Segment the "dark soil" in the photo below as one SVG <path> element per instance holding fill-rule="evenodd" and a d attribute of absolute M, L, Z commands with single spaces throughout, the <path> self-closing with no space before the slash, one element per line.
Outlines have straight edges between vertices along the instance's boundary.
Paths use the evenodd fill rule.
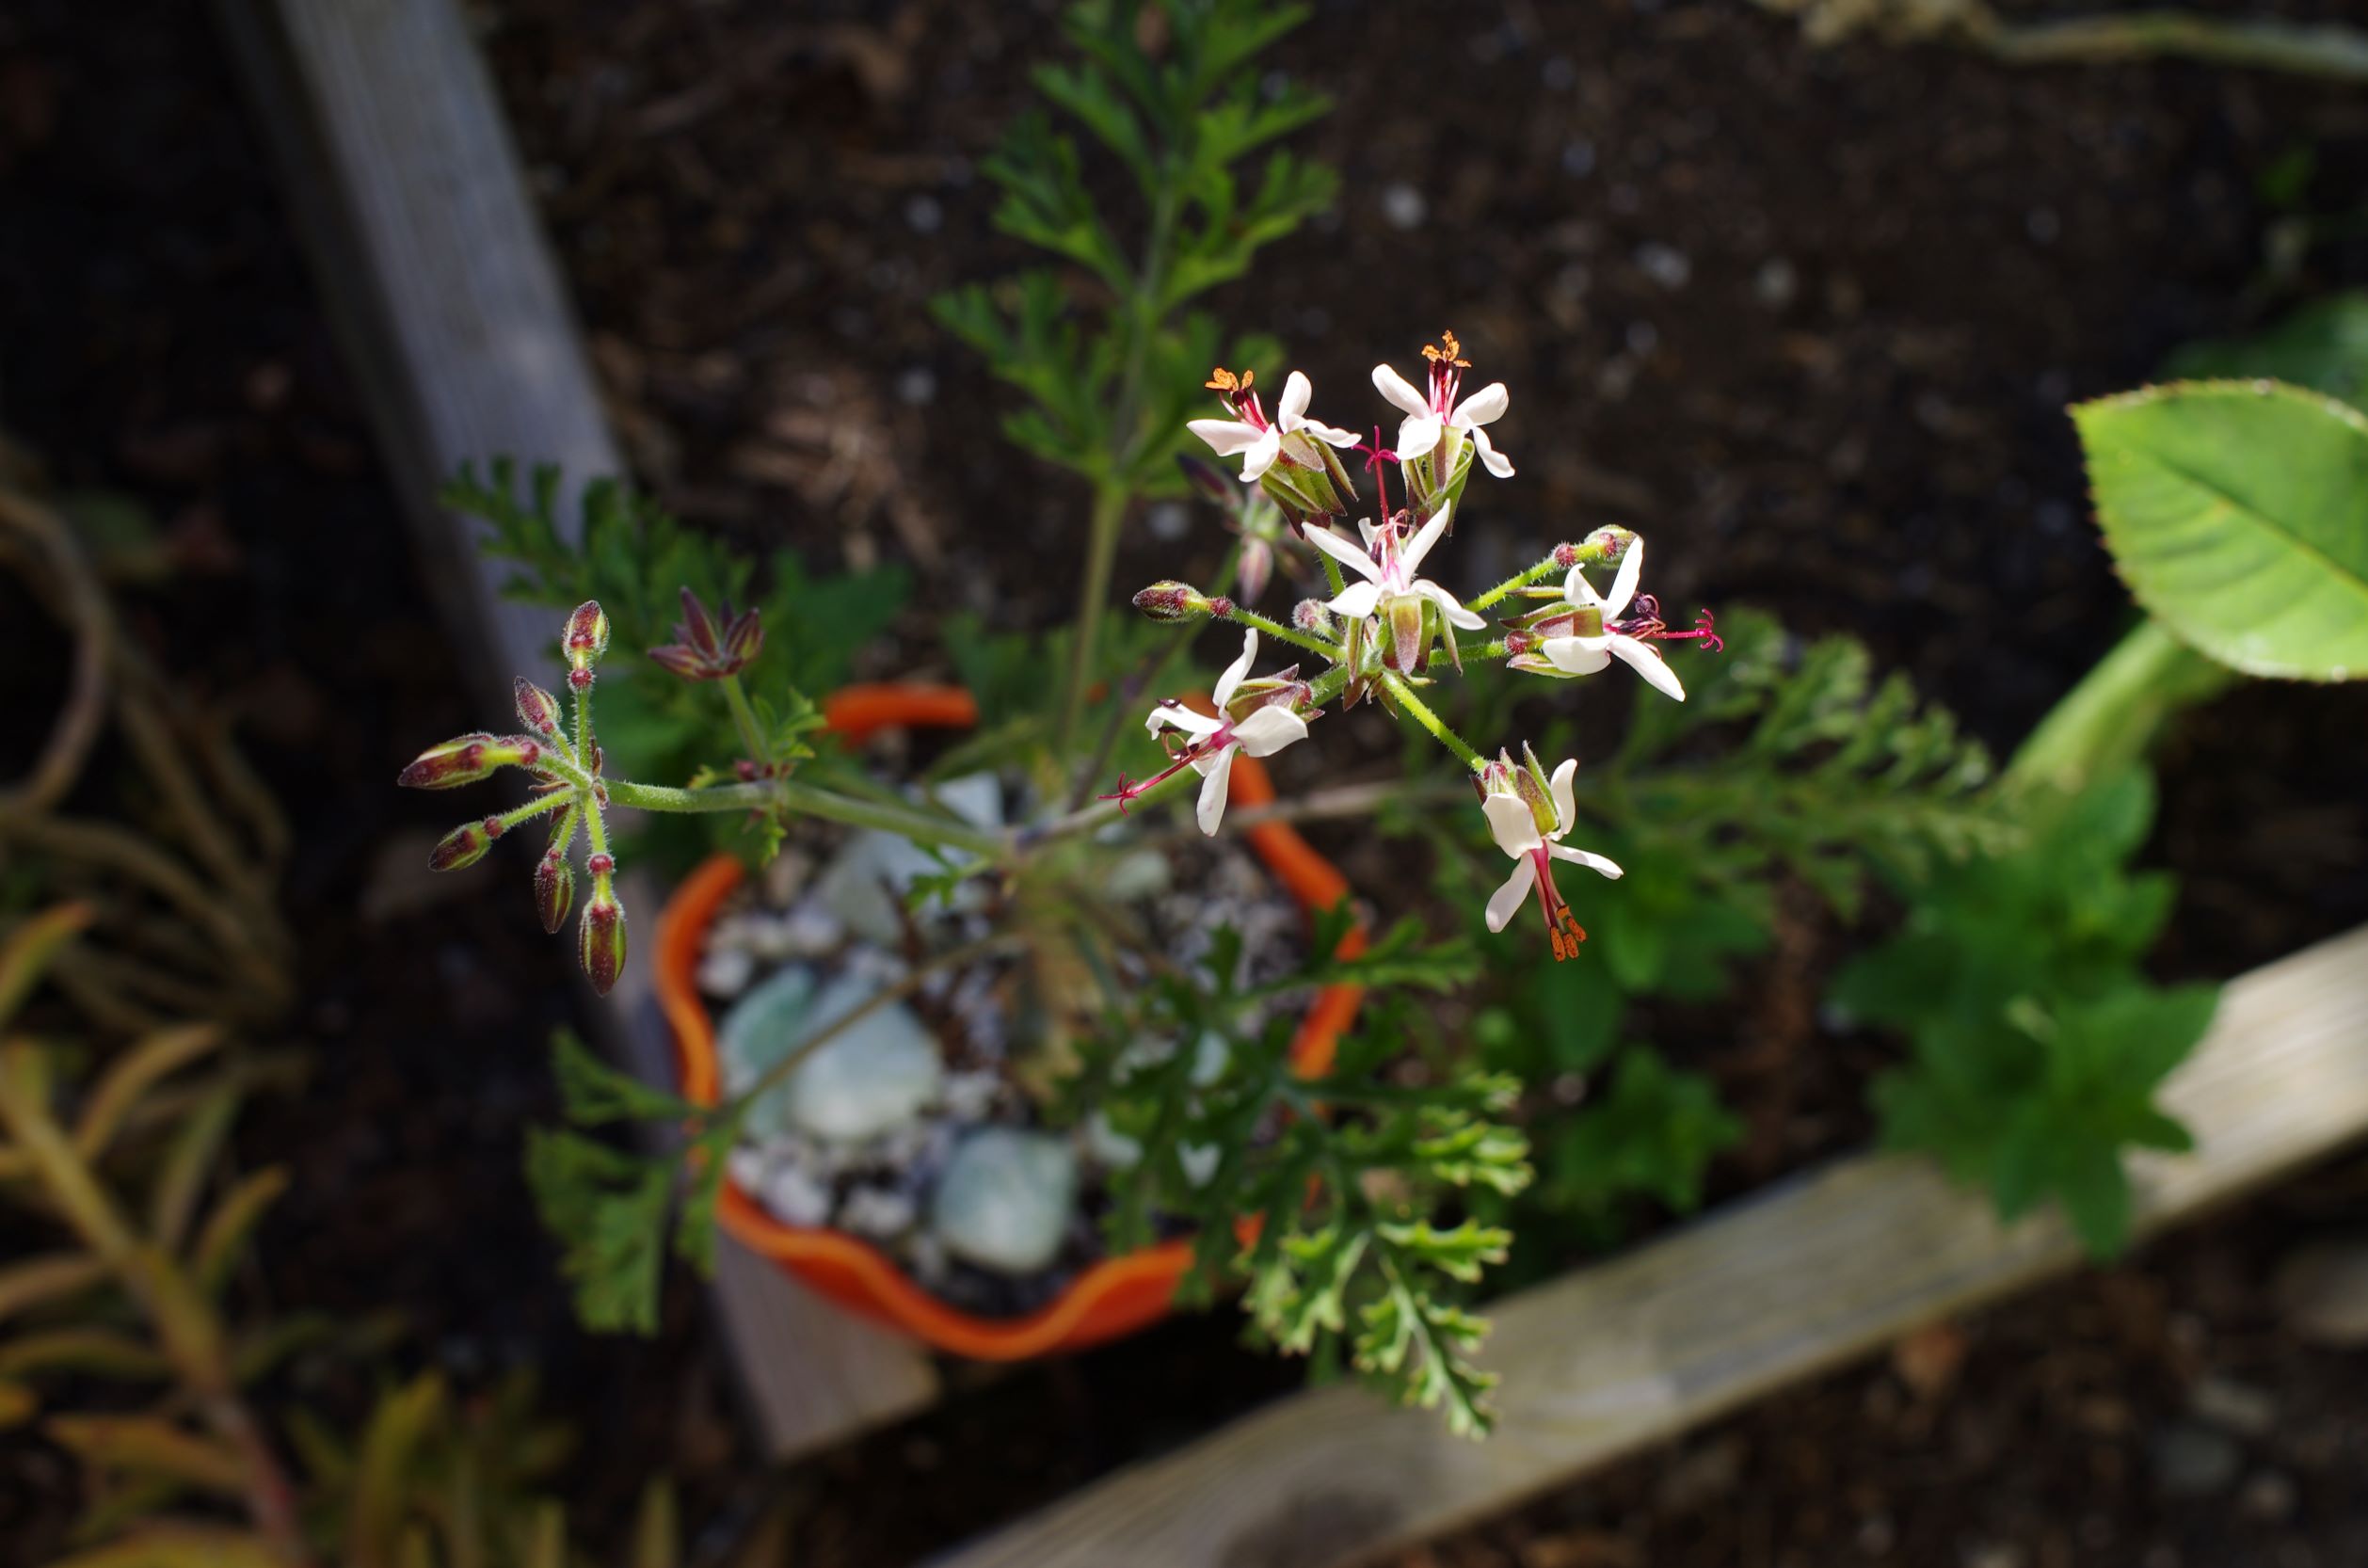
<path fill-rule="evenodd" d="M 1816 51 L 1738 1 L 1386 9 L 1330 0 L 1288 59 L 1340 104 L 1303 142 L 1345 175 L 1343 209 L 1213 302 L 1234 327 L 1281 335 L 1338 419 L 1370 407 L 1365 372 L 1448 326 L 1515 396 L 1500 433 L 1522 475 L 1476 495 L 1450 581 L 1478 581 L 1603 521 L 1648 532 L 1665 601 L 1768 604 L 1802 632 L 1852 632 L 2004 752 L 2122 629 L 2126 603 L 2089 532 L 2065 402 L 2137 383 L 2180 341 L 2239 329 L 2295 298 L 2368 277 L 2362 232 L 2295 217 L 2341 211 L 2368 171 L 2368 106 L 2330 87 L 2159 65 L 2014 72 L 1944 49 Z M 387 786 L 416 745 L 472 725 L 271 179 L 200 8 L 19 0 L 0 24 L 0 424 L 74 484 L 130 490 L 175 540 L 184 571 L 134 619 L 202 697 L 232 712 L 302 835 L 288 902 L 306 946 L 296 1034 L 322 1048 L 311 1090 L 249 1120 L 250 1155 L 291 1161 L 297 1187 L 264 1241 L 276 1300 L 345 1313 L 397 1306 L 418 1329 L 410 1352 L 471 1374 L 539 1364 L 560 1412 L 595 1438 L 570 1481 L 596 1527 L 644 1472 L 671 1465 L 711 1502 L 755 1469 L 717 1421 L 719 1346 L 681 1288 L 655 1347 L 578 1337 L 517 1171 L 520 1127 L 551 1113 L 542 1042 L 571 1006 L 566 948 L 534 930 L 520 867 L 514 896 L 457 896 L 409 873 L 449 812 Z M 935 616 L 956 605 L 1038 626 L 1064 614 L 1082 508 L 1074 488 L 996 440 L 997 388 L 926 319 L 930 293 L 1016 264 L 975 168 L 1054 40 L 1050 7 L 506 0 L 476 11 L 624 437 L 643 477 L 683 515 L 833 566 L 910 558 L 932 587 L 888 667 L 925 664 Z M 1433 1551 L 1443 1565 L 1885 1560 L 2009 1564 L 2362 1561 L 2360 1373 L 2279 1334 L 2259 1286 L 2280 1250 L 2357 1210 L 2358 1174 L 2329 1173 L 2151 1253 L 1986 1317 L 1954 1378 L 1914 1394 L 1892 1370 L 1844 1373 Z M 1235 1352 L 1222 1313 L 1054 1366 L 974 1375 L 936 1412 L 802 1467 L 800 1562 L 867 1568 L 913 1560 L 1288 1386 L 1294 1369 Z M 2164 755 L 2164 822 L 2150 855 L 2185 879 L 2165 972 L 2224 976 L 2368 918 L 2368 731 L 2360 693 L 2254 685 L 2195 718 Z M 1660 1043 L 1720 1080 L 1785 1160 L 1850 1142 L 1866 1063 L 1830 1060 L 1813 1009 L 1830 936 L 1803 926 L 1754 980 L 1747 1024 Z M 2205 1369 L 2265 1390 L 2280 1416 L 2220 1491 L 2166 1501 L 2151 1466 Z M 23 1498 L 55 1473 L 21 1440 L 0 1448 L 0 1542 L 24 1542 Z M 1204 570 L 1218 546 L 1205 528 L 1178 546 L 1130 536 L 1121 582 Z M 1324 840 L 1365 887 L 1390 881 L 1380 854 L 1345 830 Z M 2297 197 L 2265 194 L 2296 149 L 2317 160 Z M 1622 695 L 1591 682 L 1575 699 L 1608 731 Z M 2269 264 L 2279 226 L 2309 237 L 2296 263 Z M 1286 792 L 1320 766 L 1298 752 L 1277 764 Z M 12 614 L 0 653 L 39 659 Z"/>

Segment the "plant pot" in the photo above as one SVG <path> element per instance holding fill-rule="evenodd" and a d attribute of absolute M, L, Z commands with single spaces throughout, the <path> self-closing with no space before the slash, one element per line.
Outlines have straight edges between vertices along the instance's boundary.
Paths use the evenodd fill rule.
<path fill-rule="evenodd" d="M 1094 1345 L 1140 1330 L 1165 1316 L 1192 1259 L 1192 1242 L 1185 1237 L 1088 1265 L 1048 1304 L 1021 1318 L 985 1318 L 961 1310 L 934 1295 L 871 1241 L 835 1229 L 794 1226 L 778 1220 L 728 1176 L 719 1194 L 719 1220 L 728 1233 L 836 1304 L 945 1352 L 979 1360 L 1021 1360 Z M 700 955 L 721 905 L 746 874 L 738 859 L 721 855 L 704 863 L 675 891 L 661 917 L 657 938 L 656 991 L 674 1035 L 682 1094 L 696 1104 L 714 1104 L 723 1080 L 714 1020 L 695 981 Z M 829 728 L 853 743 L 884 729 L 971 727 L 978 715 L 969 695 L 956 688 L 890 684 L 848 688 L 824 704 Z M 1255 824 L 1244 834 L 1254 852 L 1295 901 L 1310 911 L 1330 907 L 1349 892 L 1345 878 L 1286 823 Z M 1361 987 L 1336 984 L 1320 992 L 1295 1033 L 1291 1048 L 1294 1069 L 1311 1078 L 1329 1069 L 1338 1039 L 1362 1003 Z M 1271 779 L 1256 760 L 1239 756 L 1232 774 L 1231 799 L 1237 807 L 1251 808 L 1272 800 Z M 1353 928 L 1341 943 L 1344 953 L 1364 946 L 1363 928 Z"/>

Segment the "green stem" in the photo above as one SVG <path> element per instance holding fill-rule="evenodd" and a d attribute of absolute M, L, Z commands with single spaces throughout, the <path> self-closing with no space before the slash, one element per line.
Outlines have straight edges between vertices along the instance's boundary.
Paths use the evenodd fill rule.
<path fill-rule="evenodd" d="M 890 832 L 920 842 L 964 850 L 989 858 L 1000 858 L 1010 848 L 1008 837 L 917 808 L 856 798 L 789 779 L 775 779 L 691 790 L 618 780 L 607 784 L 611 800 L 617 805 L 644 810 L 673 813 L 706 813 L 779 808 L 860 827 Z"/>
<path fill-rule="evenodd" d="M 1327 642 L 1236 604 L 1223 618 L 1239 622 L 1255 628 L 1263 633 L 1319 655 L 1336 664 L 1345 657 L 1345 650 L 1338 645 Z"/>
<path fill-rule="evenodd" d="M 2053 708 L 2017 751 L 1999 781 L 2008 791 L 2024 792 L 2038 787 L 2074 795 L 2097 778 L 2138 760 L 2163 726 L 2180 711 L 2210 698 L 2235 682 L 2238 675 L 2180 641 L 2151 617 L 2141 622 Z"/>
<path fill-rule="evenodd" d="M 1129 719 L 1122 706 L 1113 704 L 1091 757 L 1078 775 L 1066 805 L 1071 812 L 1082 808 L 1116 744 L 1117 737 Z M 1131 688 L 1139 696 L 1151 687 L 1188 640 L 1179 635 L 1164 642 Z M 1227 550 L 1210 591 L 1215 595 L 1229 595 L 1235 586 L 1243 542 L 1237 537 Z"/>
<path fill-rule="evenodd" d="M 2353 82 L 2368 81 L 2368 33 L 2338 24 L 2312 24 L 2275 20 L 2212 17 L 2165 10 L 2074 18 L 2011 25 L 1990 19 L 1990 26 L 1976 30 L 1976 41 L 1993 56 L 2013 64 L 2121 60 L 2158 56 L 2189 58 L 2222 65 L 2257 68 Z"/>
<path fill-rule="evenodd" d="M 1484 765 L 1478 753 L 1416 696 L 1409 683 L 1396 672 L 1384 669 L 1380 676 L 1380 682 L 1405 713 L 1476 773 Z"/>
<path fill-rule="evenodd" d="M 1095 665 L 1095 654 L 1113 568 L 1117 536 L 1128 504 L 1128 494 L 1115 481 L 1104 479 L 1096 484 L 1086 566 L 1081 578 L 1070 666 L 1054 738 L 1055 755 L 1064 754 L 1081 712 Z"/>
<path fill-rule="evenodd" d="M 1534 565 L 1466 602 L 1466 607 L 1476 612 L 1482 610 L 1558 571 L 1567 571 L 1570 568 L 1560 560 L 1561 550 L 1558 549 Z M 1597 564 L 1605 559 L 1607 552 L 1603 545 L 1591 542 L 1568 548 L 1574 564 Z"/>
<path fill-rule="evenodd" d="M 760 762 L 771 761 L 770 749 L 744 687 L 737 675 L 727 675 L 720 682 L 734 725 L 745 753 L 751 760 Z"/>

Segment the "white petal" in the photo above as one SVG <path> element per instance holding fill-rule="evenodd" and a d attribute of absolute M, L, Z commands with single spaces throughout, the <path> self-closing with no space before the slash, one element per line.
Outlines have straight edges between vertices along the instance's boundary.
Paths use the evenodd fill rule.
<path fill-rule="evenodd" d="M 1574 565 L 1566 576 L 1563 591 L 1565 600 L 1576 608 L 1601 608 L 1604 603 L 1585 575 L 1582 567 Z"/>
<path fill-rule="evenodd" d="M 1241 680 L 1247 674 L 1256 657 L 1258 645 L 1258 633 L 1255 628 L 1245 630 L 1242 648 L 1239 656 L 1220 676 L 1211 693 L 1214 705 L 1222 711 Z"/>
<path fill-rule="evenodd" d="M 1685 694 L 1681 682 L 1663 658 L 1646 643 L 1633 637 L 1616 636 L 1610 641 L 1610 651 L 1634 668 L 1656 689 L 1676 700 L 1685 701 Z"/>
<path fill-rule="evenodd" d="M 1286 433 L 1299 428 L 1312 397 L 1312 384 L 1303 372 L 1293 371 L 1288 376 L 1283 393 L 1278 404 L 1277 422 Z"/>
<path fill-rule="evenodd" d="M 1244 422 L 1215 419 L 1200 419 L 1188 422 L 1188 429 L 1210 445 L 1219 456 L 1232 456 L 1255 444 L 1261 435 L 1259 430 Z"/>
<path fill-rule="evenodd" d="M 1332 612 L 1353 620 L 1363 618 L 1373 614 L 1380 597 L 1379 585 L 1369 582 L 1351 584 L 1324 606 Z"/>
<path fill-rule="evenodd" d="M 1491 933 L 1501 932 L 1513 914 L 1528 898 L 1535 880 L 1535 866 L 1525 855 L 1517 861 L 1512 873 L 1490 899 L 1486 908 L 1486 920 Z"/>
<path fill-rule="evenodd" d="M 1326 526 L 1310 526 L 1304 532 L 1306 539 L 1345 567 L 1352 568 L 1366 579 L 1379 581 L 1382 569 L 1367 551 L 1360 549 Z"/>
<path fill-rule="evenodd" d="M 1372 550 L 1374 542 L 1381 531 L 1370 519 L 1359 519 L 1357 526 L 1368 552 Z"/>
<path fill-rule="evenodd" d="M 1483 617 L 1464 608 L 1457 599 L 1441 585 L 1428 580 L 1417 580 L 1411 586 L 1411 591 L 1429 600 L 1437 606 L 1443 617 L 1448 624 L 1465 630 L 1484 630 L 1487 624 Z"/>
<path fill-rule="evenodd" d="M 1574 781 L 1577 764 L 1576 759 L 1567 759 L 1557 767 L 1550 779 L 1550 795 L 1556 810 L 1559 834 L 1567 832 L 1576 820 Z"/>
<path fill-rule="evenodd" d="M 1430 408 L 1428 398 L 1388 365 L 1381 364 L 1374 368 L 1371 378 L 1376 390 L 1395 407 L 1411 415 L 1429 415 Z"/>
<path fill-rule="evenodd" d="M 1423 559 L 1449 526 L 1452 508 L 1451 502 L 1442 501 L 1438 509 L 1400 553 L 1399 559 L 1406 575 L 1410 577 L 1417 570 Z"/>
<path fill-rule="evenodd" d="M 1145 728 L 1155 736 L 1163 728 L 1172 728 L 1196 737 L 1212 733 L 1223 725 L 1221 720 L 1201 714 L 1177 703 L 1164 702 L 1154 707 L 1146 720 Z"/>
<path fill-rule="evenodd" d="M 1255 711 L 1235 726 L 1233 732 L 1242 751 L 1256 759 L 1269 756 L 1305 737 L 1309 730 L 1305 719 L 1281 705 L 1270 705 Z"/>
<path fill-rule="evenodd" d="M 1230 773 L 1239 749 L 1229 745 L 1223 749 L 1207 771 L 1196 807 L 1196 822 L 1205 835 L 1215 836 L 1227 802 Z"/>
<path fill-rule="evenodd" d="M 1640 577 L 1644 542 L 1640 537 L 1632 541 L 1619 567 L 1610 595 L 1603 603 L 1606 621 L 1618 618 L 1627 608 L 1634 596 Z"/>
<path fill-rule="evenodd" d="M 1353 447 L 1362 439 L 1357 433 L 1327 425 L 1312 420 L 1304 420 L 1298 427 L 1300 433 L 1310 435 L 1336 448 Z"/>
<path fill-rule="evenodd" d="M 1470 433 L 1477 445 L 1481 462 L 1491 474 L 1499 478 L 1511 478 L 1514 472 L 1514 468 L 1510 458 L 1498 451 L 1484 429 L 1475 427 Z"/>
<path fill-rule="evenodd" d="M 1576 637 L 1547 638 L 1539 650 L 1556 669 L 1566 675 L 1580 676 L 1597 673 L 1609 664 L 1608 639 L 1583 639 Z"/>
<path fill-rule="evenodd" d="M 1455 410 L 1455 424 L 1466 429 L 1494 422 L 1507 411 L 1509 405 L 1509 392 L 1504 382 L 1494 382 L 1480 392 L 1461 401 Z"/>
<path fill-rule="evenodd" d="M 1495 841 L 1506 854 L 1518 856 L 1541 847 L 1544 842 L 1529 807 L 1513 794 L 1507 792 L 1493 792 L 1483 797 L 1481 804 Z"/>
<path fill-rule="evenodd" d="M 1394 450 L 1400 460 L 1409 462 L 1431 456 L 1439 443 L 1444 428 L 1441 420 L 1426 412 L 1409 417 L 1401 423 Z"/>
<path fill-rule="evenodd" d="M 1549 853 L 1554 858 L 1583 866 L 1611 879 L 1620 879 L 1624 873 L 1621 867 L 1607 857 L 1585 851 L 1560 844 L 1549 845 Z"/>
<path fill-rule="evenodd" d="M 1255 482 L 1270 469 L 1280 453 L 1281 430 L 1272 425 L 1259 434 L 1257 440 L 1245 454 L 1241 477 L 1245 483 Z"/>

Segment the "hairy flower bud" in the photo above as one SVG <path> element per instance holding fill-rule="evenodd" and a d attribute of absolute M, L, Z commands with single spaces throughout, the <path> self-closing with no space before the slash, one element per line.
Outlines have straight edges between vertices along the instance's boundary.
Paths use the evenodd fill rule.
<path fill-rule="evenodd" d="M 473 864 L 484 856 L 490 848 L 494 835 L 483 822 L 471 822 L 455 828 L 440 840 L 431 853 L 429 863 L 431 870 L 440 872 L 456 870 Z"/>
<path fill-rule="evenodd" d="M 555 845 L 536 865 L 533 880 L 536 907 L 546 931 L 554 935 L 565 921 L 573 901 L 575 883 L 573 869 Z"/>
<path fill-rule="evenodd" d="M 519 718 L 527 728 L 548 739 L 556 739 L 559 735 L 561 712 L 556 698 L 523 677 L 519 677 L 514 683 L 514 694 Z"/>
<path fill-rule="evenodd" d="M 1331 636 L 1335 629 L 1334 616 L 1322 601 L 1311 598 L 1302 600 L 1293 607 L 1292 623 L 1296 629 L 1323 636 Z"/>
<path fill-rule="evenodd" d="M 1133 596 L 1132 604 L 1154 621 L 1180 622 L 1211 613 L 1211 601 L 1195 588 L 1179 582 L 1164 580 L 1149 585 Z"/>
<path fill-rule="evenodd" d="M 597 600 L 587 600 L 569 615 L 563 635 L 563 650 L 571 669 L 585 670 L 604 654 L 610 636 L 610 622 Z"/>
<path fill-rule="evenodd" d="M 1192 454 L 1178 454 L 1176 459 L 1179 468 L 1187 481 L 1206 498 L 1230 510 L 1239 504 L 1239 488 L 1224 472 L 1208 461 Z"/>
<path fill-rule="evenodd" d="M 624 912 L 614 897 L 597 893 L 585 906 L 580 923 L 580 961 L 597 994 L 605 996 L 614 986 L 626 962 L 627 939 Z"/>
<path fill-rule="evenodd" d="M 540 760 L 544 749 L 540 742 L 526 736 L 497 737 L 482 732 L 472 732 L 426 750 L 397 776 L 399 787 L 428 789 L 454 788 L 485 779 L 500 767 L 512 765 L 533 767 Z"/>
<path fill-rule="evenodd" d="M 1636 540 L 1637 536 L 1633 531 L 1619 526 L 1607 526 L 1591 532 L 1584 542 L 1585 548 L 1596 552 L 1592 558 L 1604 564 L 1616 564 Z"/>
<path fill-rule="evenodd" d="M 671 672 L 687 680 L 709 680 L 734 675 L 753 660 L 762 644 L 763 635 L 757 609 L 751 608 L 735 618 L 727 600 L 723 608 L 722 628 L 687 586 L 679 590 L 684 614 L 674 629 L 678 643 L 651 649 L 650 657 Z"/>

